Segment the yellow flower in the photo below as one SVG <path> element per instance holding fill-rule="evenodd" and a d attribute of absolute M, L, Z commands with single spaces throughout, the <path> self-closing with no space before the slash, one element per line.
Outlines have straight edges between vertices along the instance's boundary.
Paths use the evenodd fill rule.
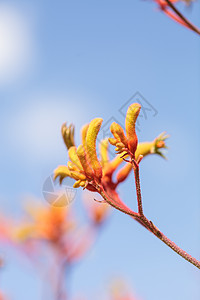
<path fill-rule="evenodd" d="M 113 145 L 115 145 L 117 153 L 127 152 L 130 156 L 134 158 L 135 156 L 135 152 L 137 148 L 138 139 L 135 130 L 135 124 L 141 108 L 141 105 L 137 103 L 133 103 L 133 104 L 129 106 L 126 116 L 125 123 L 126 133 L 126 137 L 123 128 L 118 124 L 114 122 L 111 125 L 110 129 L 114 137 L 115 138 L 109 138 L 109 142 Z"/>
<path fill-rule="evenodd" d="M 53 243 L 58 242 L 63 236 L 69 232 L 75 227 L 75 223 L 70 216 L 69 210 L 66 208 L 59 208 L 51 206 L 47 207 L 40 205 L 36 205 L 35 203 L 31 203 L 25 208 L 27 213 L 27 218 L 15 227 L 14 234 L 14 239 L 20 241 L 25 241 L 28 239 L 42 239 L 50 241 Z"/>
<path fill-rule="evenodd" d="M 157 154 L 164 158 L 166 158 L 162 152 L 160 150 L 164 148 L 167 148 L 165 144 L 165 141 L 169 136 L 164 133 L 161 134 L 151 142 L 147 142 L 139 143 L 137 149 L 135 153 L 135 159 L 137 160 L 140 155 L 141 155 L 144 157 L 150 154 Z M 132 165 L 130 163 L 126 163 L 126 165 L 120 169 L 116 176 L 117 180 L 118 184 L 119 183 L 125 180 L 128 176 L 132 169 Z M 116 160 L 115 161 L 115 166 L 120 164 L 122 161 L 122 159 L 118 156 Z"/>
<path fill-rule="evenodd" d="M 119 183 L 126 179 L 132 169 L 131 164 L 128 163 L 119 170 L 117 174 L 117 181 L 113 182 L 113 174 L 123 161 L 122 156 L 125 157 L 129 155 L 133 158 L 137 160 L 140 155 L 146 156 L 146 155 L 155 153 L 164 156 L 160 150 L 162 148 L 166 148 L 165 144 L 165 140 L 167 137 L 164 133 L 157 137 L 154 141 L 150 142 L 140 143 L 137 145 L 138 142 L 135 130 L 135 124 L 140 111 L 141 106 L 136 103 L 129 106 L 126 116 L 125 126 L 126 130 L 126 135 L 120 125 L 114 122 L 112 124 L 110 129 L 114 137 L 112 138 L 106 139 L 100 142 L 100 157 L 97 156 L 96 143 L 97 137 L 103 120 L 100 118 L 93 119 L 90 123 L 83 126 L 81 132 L 82 144 L 76 147 L 74 142 L 67 146 L 69 159 L 67 166 L 59 166 L 54 172 L 54 179 L 59 178 L 61 184 L 65 177 L 70 177 L 75 179 L 74 188 L 82 187 L 92 191 L 96 191 L 96 186 L 100 184 L 114 191 Z M 109 159 L 108 151 L 109 141 L 113 146 L 115 144 L 118 155 L 112 160 Z M 66 134 L 62 137 L 66 140 Z"/>
<path fill-rule="evenodd" d="M 82 142 L 84 143 L 77 148 L 73 146 L 69 148 L 68 153 L 70 160 L 67 166 L 59 166 L 54 172 L 54 176 L 55 180 L 58 176 L 60 179 L 60 184 L 65 177 L 70 177 L 75 179 L 76 181 L 74 185 L 75 189 L 80 186 L 86 188 L 87 187 L 92 189 L 92 186 L 88 186 L 90 182 L 100 182 L 102 177 L 102 166 L 97 156 L 96 147 L 96 142 L 97 136 L 101 126 L 103 120 L 100 118 L 96 118 L 91 121 L 89 125 L 85 127 L 82 131 Z"/>

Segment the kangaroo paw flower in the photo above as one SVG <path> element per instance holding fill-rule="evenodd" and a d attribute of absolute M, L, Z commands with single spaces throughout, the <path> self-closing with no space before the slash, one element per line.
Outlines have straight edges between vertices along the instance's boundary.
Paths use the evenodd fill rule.
<path fill-rule="evenodd" d="M 54 179 L 59 178 L 61 184 L 65 177 L 70 177 L 76 180 L 74 186 L 75 188 L 80 187 L 86 188 L 92 190 L 96 190 L 92 187 L 94 182 L 100 182 L 102 177 L 102 166 L 97 156 L 96 149 L 96 142 L 97 136 L 101 126 L 103 119 L 97 118 L 90 122 L 90 124 L 85 125 L 82 130 L 82 137 L 83 145 L 80 145 L 77 149 L 75 146 L 71 146 L 68 151 L 68 155 L 70 160 L 68 163 L 68 166 L 59 166 L 54 172 Z"/>
<path fill-rule="evenodd" d="M 156 154 L 166 159 L 166 158 L 162 152 L 161 150 L 167 148 L 165 141 L 169 136 L 164 133 L 166 132 L 162 133 L 156 138 L 151 142 L 147 142 L 139 143 L 137 149 L 135 153 L 135 159 L 137 160 L 141 154 L 144 157 L 150 154 Z M 118 172 L 116 176 L 117 180 L 117 184 L 124 181 L 128 176 L 132 170 L 132 166 L 130 163 L 126 163 L 126 165 L 121 168 Z"/>
<path fill-rule="evenodd" d="M 79 147 L 77 149 L 77 155 L 79 159 L 83 169 L 87 177 L 92 178 L 93 178 L 94 174 L 89 162 L 87 158 L 87 154 L 86 153 L 83 145 L 79 145 Z"/>
<path fill-rule="evenodd" d="M 167 149 L 167 147 L 165 143 L 165 141 L 168 137 L 169 139 L 169 135 L 168 135 L 164 132 L 162 133 L 154 140 L 154 144 L 151 150 L 151 153 L 154 153 L 159 155 L 165 159 L 166 159 L 166 157 L 160 149 Z"/>
<path fill-rule="evenodd" d="M 102 174 L 102 167 L 98 159 L 96 149 L 96 142 L 97 136 L 101 126 L 103 120 L 100 118 L 96 118 L 91 121 L 88 128 L 86 138 L 86 150 L 89 161 L 92 168 L 97 179 L 100 180 L 101 180 Z"/>
<path fill-rule="evenodd" d="M 130 156 L 134 158 L 135 156 L 135 152 L 137 148 L 138 139 L 135 130 L 135 124 L 141 108 L 140 104 L 136 103 L 130 105 L 127 112 L 125 121 L 126 135 L 125 134 L 123 128 L 118 124 L 114 122 L 111 125 L 110 129 L 114 137 L 115 138 L 110 138 L 108 139 L 110 143 L 111 144 L 116 146 L 116 152 L 119 154 L 123 152 L 124 152 L 131 155 Z"/>
<path fill-rule="evenodd" d="M 126 116 L 125 123 L 126 133 L 128 141 L 128 148 L 130 152 L 134 155 L 137 148 L 137 145 L 138 141 L 136 133 L 135 128 L 136 121 L 139 114 L 140 113 L 141 105 L 137 103 L 133 103 L 133 104 L 129 106 Z"/>
<path fill-rule="evenodd" d="M 110 138 L 108 139 L 111 144 L 116 146 L 116 148 L 115 149 L 117 153 L 121 153 L 127 149 L 128 143 L 126 136 L 125 136 L 123 128 L 118 124 L 115 122 L 114 121 L 111 125 L 110 129 L 114 137 L 115 138 Z"/>
<path fill-rule="evenodd" d="M 68 127 L 66 123 L 64 123 L 61 128 L 61 131 L 63 139 L 67 148 L 68 149 L 73 146 L 75 146 L 74 137 L 74 125 L 72 124 L 71 123 Z"/>
<path fill-rule="evenodd" d="M 115 183 L 112 176 L 116 170 L 121 164 L 129 156 L 136 161 L 140 155 L 145 156 L 149 154 L 157 154 L 163 157 L 162 149 L 167 148 L 165 142 L 168 137 L 165 133 L 161 134 L 151 142 L 139 143 L 136 135 L 135 126 L 141 107 L 138 103 L 134 103 L 128 107 L 125 122 L 125 132 L 120 125 L 115 122 L 112 123 L 110 129 L 114 137 L 100 141 L 100 158 L 98 158 L 96 148 L 97 135 L 98 135 L 103 120 L 100 118 L 93 119 L 90 123 L 83 126 L 81 132 L 82 144 L 75 148 L 73 136 L 74 132 L 74 128 L 71 124 L 68 128 L 65 123 L 62 127 L 62 132 L 63 138 L 68 149 L 69 160 L 66 166 L 59 166 L 54 172 L 54 179 L 59 178 L 61 184 L 65 177 L 72 177 L 75 181 L 74 188 L 80 187 L 97 193 L 101 188 L 109 194 L 112 199 L 113 195 L 116 200 L 117 199 L 116 186 L 127 178 L 132 169 L 132 165 L 128 162 L 117 172 L 116 177 L 117 181 Z M 109 143 L 115 146 L 118 154 L 112 161 L 109 160 L 108 149 Z M 119 204 L 118 200 L 114 201 Z"/>

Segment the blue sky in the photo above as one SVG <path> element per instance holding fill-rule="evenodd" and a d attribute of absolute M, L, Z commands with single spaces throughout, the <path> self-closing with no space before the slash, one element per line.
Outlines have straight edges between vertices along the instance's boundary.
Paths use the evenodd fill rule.
<path fill-rule="evenodd" d="M 155 117 L 151 115 L 140 124 L 139 141 L 150 140 L 163 131 L 170 133 L 168 157 L 167 162 L 158 157 L 150 157 L 141 163 L 141 182 L 145 213 L 157 226 L 173 240 L 196 257 L 200 257 L 199 190 L 199 160 L 200 60 L 199 56 L 200 40 L 196 34 L 174 23 L 157 10 L 156 5 L 149 1 L 78 1 L 22 1 L 0 1 L 0 84 L 1 160 L 2 176 L 0 183 L 1 208 L 13 213 L 19 213 L 22 200 L 30 194 L 42 199 L 42 184 L 56 166 L 67 162 L 66 150 L 60 135 L 60 126 L 64 121 L 73 122 L 76 126 L 76 138 L 78 142 L 80 126 L 95 117 L 102 117 L 106 123 L 112 116 L 123 123 L 119 110 L 137 91 L 159 112 Z M 102 233 L 93 250 L 81 264 L 74 270 L 72 278 L 72 294 L 79 290 L 94 299 L 95 292 L 101 290 L 113 276 L 121 276 L 125 278 L 138 296 L 145 300 L 191 299 L 196 300 L 200 297 L 199 272 L 126 216 L 115 211 L 106 229 Z M 1 287 L 16 300 L 40 299 L 40 283 L 33 270 L 28 267 L 22 270 L 20 261 L 13 253 L 5 255 L 7 259 L 7 265 L 1 273 Z M 132 177 L 120 188 L 120 194 L 130 206 L 135 207 L 135 195 L 132 181 Z M 192 10 L 183 8 L 184 12 L 195 24 L 199 24 L 199 3 L 194 3 Z M 75 202 L 75 207 L 79 210 L 78 198 Z"/>

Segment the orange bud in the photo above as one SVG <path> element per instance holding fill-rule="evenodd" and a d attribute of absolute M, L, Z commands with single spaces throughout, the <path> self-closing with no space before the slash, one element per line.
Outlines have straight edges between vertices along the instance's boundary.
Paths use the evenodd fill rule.
<path fill-rule="evenodd" d="M 137 146 L 137 141 L 138 143 L 137 136 L 135 130 L 135 124 L 141 108 L 141 105 L 137 103 L 132 103 L 134 104 L 130 105 L 127 111 L 125 122 L 126 134 L 128 141 L 128 147 L 132 154 L 136 154 L 135 153 Z"/>
<path fill-rule="evenodd" d="M 128 143 L 128 148 L 133 155 L 135 154 L 137 148 L 138 140 L 136 134 L 135 137 L 129 140 Z"/>
<path fill-rule="evenodd" d="M 110 129 L 112 133 L 117 141 L 122 143 L 126 148 L 127 145 L 127 139 L 124 133 L 124 131 L 122 127 L 118 124 L 115 122 L 113 122 L 110 127 Z"/>

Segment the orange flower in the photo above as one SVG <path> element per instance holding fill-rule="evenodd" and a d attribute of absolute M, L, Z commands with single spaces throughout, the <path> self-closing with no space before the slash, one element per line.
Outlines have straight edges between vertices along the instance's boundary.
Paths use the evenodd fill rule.
<path fill-rule="evenodd" d="M 89 250 L 95 241 L 97 232 L 94 227 L 89 224 L 90 226 L 79 224 L 70 210 L 70 207 L 64 208 L 59 208 L 51 206 L 45 206 L 32 204 L 25 208 L 28 213 L 26 221 L 20 221 L 13 231 L 13 239 L 16 246 L 21 245 L 24 252 L 30 254 L 36 255 L 40 254 L 41 249 L 41 243 L 47 241 L 50 243 L 43 243 L 49 246 L 55 251 L 56 250 L 57 257 L 62 259 L 69 263 L 74 262 L 82 258 L 85 253 Z"/>
<path fill-rule="evenodd" d="M 27 207 L 28 215 L 28 220 L 17 227 L 15 231 L 15 237 L 20 240 L 24 240 L 32 238 L 37 239 L 42 239 L 47 240 L 53 243 L 55 243 L 62 239 L 63 235 L 73 229 L 74 225 L 74 221 L 70 218 L 68 208 L 59 208 L 51 206 L 46 207 L 39 205 L 31 205 Z"/>

